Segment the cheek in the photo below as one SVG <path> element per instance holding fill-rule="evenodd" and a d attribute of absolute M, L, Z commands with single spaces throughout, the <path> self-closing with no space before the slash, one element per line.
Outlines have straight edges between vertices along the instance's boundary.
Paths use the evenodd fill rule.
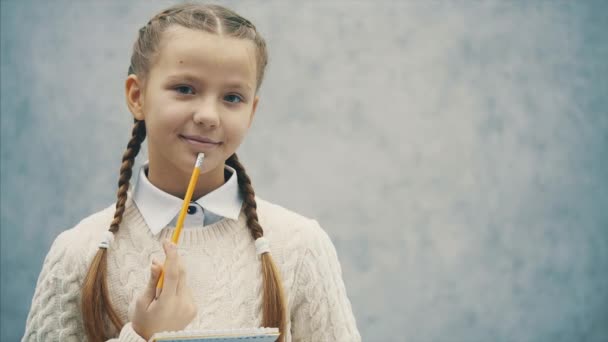
<path fill-rule="evenodd" d="M 226 137 L 230 144 L 239 144 L 243 139 L 247 133 L 248 129 L 248 123 L 243 120 L 234 120 L 230 121 L 225 121 L 224 126 L 226 133 Z"/>
<path fill-rule="evenodd" d="M 185 121 L 187 121 L 189 117 L 183 113 L 187 113 L 186 109 L 178 108 L 175 106 L 168 106 L 166 107 L 159 107 L 157 111 L 153 113 L 150 118 L 150 124 L 154 126 L 156 130 L 168 132 L 169 131 L 176 131 L 179 127 L 183 126 Z"/>

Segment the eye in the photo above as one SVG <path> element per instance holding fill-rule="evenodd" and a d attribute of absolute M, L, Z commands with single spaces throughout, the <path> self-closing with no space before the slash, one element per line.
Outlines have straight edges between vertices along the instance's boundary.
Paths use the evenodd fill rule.
<path fill-rule="evenodd" d="M 189 95 L 193 94 L 194 90 L 192 87 L 183 85 L 184 86 L 180 86 L 173 88 L 181 94 L 185 95 Z M 193 91 L 190 93 L 188 93 L 188 89 L 189 90 Z M 182 90 L 184 90 L 187 92 L 182 92 Z"/>
<path fill-rule="evenodd" d="M 234 104 L 238 103 L 243 102 L 243 98 L 240 96 L 236 94 L 229 94 L 224 97 L 225 100 L 231 103 L 235 103 Z"/>

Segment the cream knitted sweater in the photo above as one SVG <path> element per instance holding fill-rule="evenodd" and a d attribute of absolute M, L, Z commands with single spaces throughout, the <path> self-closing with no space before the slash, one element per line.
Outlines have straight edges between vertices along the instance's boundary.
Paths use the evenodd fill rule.
<path fill-rule="evenodd" d="M 259 221 L 270 244 L 271 253 L 280 270 L 288 305 L 288 324 L 285 342 L 357 341 L 361 340 L 342 278 L 341 269 L 334 246 L 326 233 L 317 222 L 256 197 Z M 261 326 L 262 285 L 261 266 L 252 238 L 246 225 L 242 210 L 238 220 L 225 219 L 205 227 L 183 230 L 179 245 L 181 259 L 187 271 L 187 283 L 192 288 L 199 313 L 186 329 L 217 329 Z M 45 259 L 36 286 L 22 341 L 86 341 L 80 308 L 81 286 L 88 267 L 97 250 L 104 231 L 108 229 L 114 213 L 114 204 L 86 218 L 73 228 L 58 234 Z M 106 320 L 107 329 L 115 338 L 109 341 L 145 342 L 143 338 L 136 334 L 128 321 L 128 314 L 136 298 L 148 282 L 152 257 L 162 262 L 164 255 L 161 244 L 162 239 L 169 239 L 175 227 L 166 227 L 157 235 L 152 235 L 129 193 L 123 220 L 114 241 L 108 251 L 108 285 L 114 308 L 125 324 L 120 331 L 111 328 Z"/>

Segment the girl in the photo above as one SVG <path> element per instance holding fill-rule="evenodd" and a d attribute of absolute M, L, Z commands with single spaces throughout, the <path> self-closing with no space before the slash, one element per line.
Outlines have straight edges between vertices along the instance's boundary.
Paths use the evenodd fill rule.
<path fill-rule="evenodd" d="M 122 159 L 116 203 L 86 218 L 73 228 L 63 232 L 55 239 L 43 264 L 27 320 L 24 341 L 146 341 L 156 332 L 167 330 L 232 328 L 261 326 L 278 327 L 281 333 L 278 341 L 359 341 L 360 337 L 341 276 L 341 270 L 333 244 L 315 220 L 309 219 L 255 196 L 250 179 L 235 153 L 251 125 L 259 100 L 258 94 L 267 62 L 266 44 L 252 23 L 222 6 L 183 4 L 171 7 L 152 18 L 138 33 L 125 86 L 127 104 L 134 118 L 132 134 Z M 196 157 L 199 152 L 206 154 L 179 243 L 179 250 L 167 240 L 172 234 Z M 130 188 L 133 162 L 147 135 L 149 159 L 140 169 L 136 183 Z M 159 295 L 154 293 L 164 259 L 165 284 Z"/>

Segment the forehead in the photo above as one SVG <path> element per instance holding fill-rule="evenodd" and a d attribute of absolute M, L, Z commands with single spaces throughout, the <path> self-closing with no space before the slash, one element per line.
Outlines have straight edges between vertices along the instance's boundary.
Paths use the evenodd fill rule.
<path fill-rule="evenodd" d="M 254 87 L 256 76 L 256 64 L 255 45 L 251 40 L 222 36 L 198 30 L 190 29 L 175 25 L 168 28 L 164 33 L 155 65 L 151 71 L 162 77 L 178 74 L 188 74 L 196 77 L 201 76 L 238 78 Z"/>

